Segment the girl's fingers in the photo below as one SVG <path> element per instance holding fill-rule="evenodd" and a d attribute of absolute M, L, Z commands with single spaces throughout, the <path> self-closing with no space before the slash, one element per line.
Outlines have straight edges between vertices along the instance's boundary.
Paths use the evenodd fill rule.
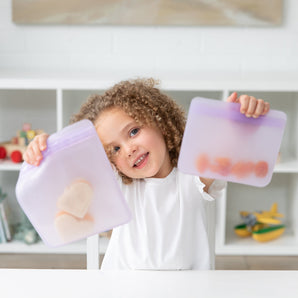
<path fill-rule="evenodd" d="M 248 117 L 252 117 L 257 118 L 261 115 L 263 115 L 267 114 L 270 108 L 270 106 L 268 102 L 266 102 L 262 99 L 256 99 L 255 97 L 246 95 L 242 95 L 238 97 L 237 92 L 233 92 L 227 99 L 228 102 L 239 102 L 240 104 L 240 112 L 246 116 Z"/>
<path fill-rule="evenodd" d="M 29 145 L 26 151 L 23 156 L 24 160 L 28 163 L 32 165 L 38 165 L 41 158 L 40 157 L 40 151 L 36 142 L 32 141 Z"/>
<path fill-rule="evenodd" d="M 31 148 L 31 152 L 33 152 L 32 161 L 34 165 L 39 165 L 40 162 L 43 156 L 42 155 L 40 148 L 39 143 L 34 143 Z"/>
<path fill-rule="evenodd" d="M 23 156 L 23 160 L 27 162 L 29 161 L 28 150 L 28 149 L 24 152 Z"/>
<path fill-rule="evenodd" d="M 237 92 L 234 92 L 227 98 L 227 102 L 238 102 L 238 97 Z"/>
<path fill-rule="evenodd" d="M 26 151 L 23 156 L 23 159 L 28 163 L 32 165 L 38 166 L 43 157 L 42 152 L 43 151 L 46 149 L 47 145 L 47 141 L 48 135 L 44 133 L 42 134 L 37 136 L 32 140 L 28 146 Z"/>
<path fill-rule="evenodd" d="M 270 109 L 270 105 L 269 102 L 264 102 L 264 109 L 262 114 L 260 115 L 264 115 L 268 113 Z"/>
<path fill-rule="evenodd" d="M 240 110 L 240 112 L 244 114 L 248 117 L 252 117 L 257 118 L 261 115 L 263 115 L 267 114 L 270 108 L 270 106 L 268 102 L 266 102 L 262 99 L 256 99 L 255 97 L 246 95 L 242 95 L 239 97 L 239 101 L 241 105 Z"/>
<path fill-rule="evenodd" d="M 47 145 L 47 140 L 49 136 L 49 135 L 44 133 L 38 136 L 36 137 L 38 137 L 37 140 L 39 147 L 40 151 L 44 151 L 46 149 Z"/>
<path fill-rule="evenodd" d="M 260 99 L 258 99 L 257 102 L 255 110 L 252 116 L 252 117 L 257 118 L 261 115 L 263 114 L 265 106 L 265 104 L 264 100 Z"/>
<path fill-rule="evenodd" d="M 243 114 L 247 114 L 247 112 L 249 105 L 250 97 L 247 95 L 242 95 L 239 97 L 239 101 L 241 105 L 240 110 L 241 113 Z"/>
<path fill-rule="evenodd" d="M 252 117 L 254 114 L 256 110 L 257 105 L 257 101 L 255 97 L 250 97 L 249 100 L 248 106 L 247 110 L 245 114 L 248 117 Z"/>
<path fill-rule="evenodd" d="M 23 155 L 23 159 L 28 163 L 31 164 L 35 163 L 33 162 L 34 158 L 34 155 L 32 150 L 31 147 L 28 147 L 26 151 Z"/>

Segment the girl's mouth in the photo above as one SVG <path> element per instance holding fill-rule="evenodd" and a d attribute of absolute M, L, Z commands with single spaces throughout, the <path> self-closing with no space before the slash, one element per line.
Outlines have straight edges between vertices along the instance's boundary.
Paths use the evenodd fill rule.
<path fill-rule="evenodd" d="M 135 162 L 133 166 L 133 167 L 141 169 L 140 168 L 144 167 L 148 159 L 149 152 L 148 152 L 144 154 L 139 157 Z"/>

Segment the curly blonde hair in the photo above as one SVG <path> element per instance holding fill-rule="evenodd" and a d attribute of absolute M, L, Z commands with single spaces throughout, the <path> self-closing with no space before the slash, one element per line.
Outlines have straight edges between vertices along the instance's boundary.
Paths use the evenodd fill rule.
<path fill-rule="evenodd" d="M 91 95 L 81 107 L 80 111 L 71 117 L 71 122 L 75 122 L 84 119 L 88 119 L 94 123 L 102 112 L 107 109 L 115 107 L 119 107 L 138 123 L 149 126 L 156 125 L 163 134 L 170 158 L 172 166 L 176 167 L 180 150 L 185 124 L 185 113 L 181 107 L 172 99 L 157 88 L 158 82 L 151 78 L 147 79 L 141 79 L 122 81 L 106 91 L 103 95 Z M 129 184 L 134 180 L 123 174 L 117 169 L 122 179 L 123 183 Z M 110 161 L 113 162 L 108 154 Z"/>

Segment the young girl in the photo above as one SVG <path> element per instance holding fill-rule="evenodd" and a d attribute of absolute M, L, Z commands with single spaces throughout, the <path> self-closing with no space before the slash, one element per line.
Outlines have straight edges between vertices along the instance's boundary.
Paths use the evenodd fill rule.
<path fill-rule="evenodd" d="M 111 162 L 117 171 L 120 185 L 132 213 L 132 220 L 128 223 L 114 229 L 102 265 L 102 269 L 147 269 L 164 270 L 209 269 L 213 267 L 213 260 L 214 250 L 208 237 L 208 211 L 213 204 L 213 200 L 220 195 L 225 186 L 224 182 L 194 176 L 181 173 L 177 168 L 179 152 L 185 125 L 185 118 L 184 113 L 174 101 L 155 87 L 156 82 L 152 79 L 143 80 L 123 81 L 108 90 L 102 95 L 93 95 L 82 106 L 80 112 L 73 117 L 73 122 L 85 119 L 91 120 Z M 249 117 L 255 117 L 266 114 L 269 109 L 269 104 L 260 99 L 245 95 L 238 97 L 236 92 L 228 98 L 228 102 L 241 102 L 240 112 Z M 44 134 L 36 137 L 30 144 L 24 155 L 24 161 L 38 166 L 42 159 L 42 151 L 46 149 L 46 142 L 48 135 Z"/>

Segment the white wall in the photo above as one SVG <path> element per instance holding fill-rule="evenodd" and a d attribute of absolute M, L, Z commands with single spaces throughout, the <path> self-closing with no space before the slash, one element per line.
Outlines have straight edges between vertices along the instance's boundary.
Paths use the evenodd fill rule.
<path fill-rule="evenodd" d="M 152 75 L 161 79 L 171 73 L 194 75 L 216 75 L 223 76 L 227 73 L 243 77 L 252 73 L 274 73 L 281 74 L 290 72 L 298 74 L 298 0 L 284 0 L 284 23 L 278 27 L 261 28 L 219 27 L 166 27 L 74 26 L 35 26 L 17 25 L 11 22 L 11 0 L 0 0 L 0 73 L 2 77 L 10 73 L 58 73 L 101 75 L 112 72 L 128 77 L 137 75 L 141 76 Z"/>

